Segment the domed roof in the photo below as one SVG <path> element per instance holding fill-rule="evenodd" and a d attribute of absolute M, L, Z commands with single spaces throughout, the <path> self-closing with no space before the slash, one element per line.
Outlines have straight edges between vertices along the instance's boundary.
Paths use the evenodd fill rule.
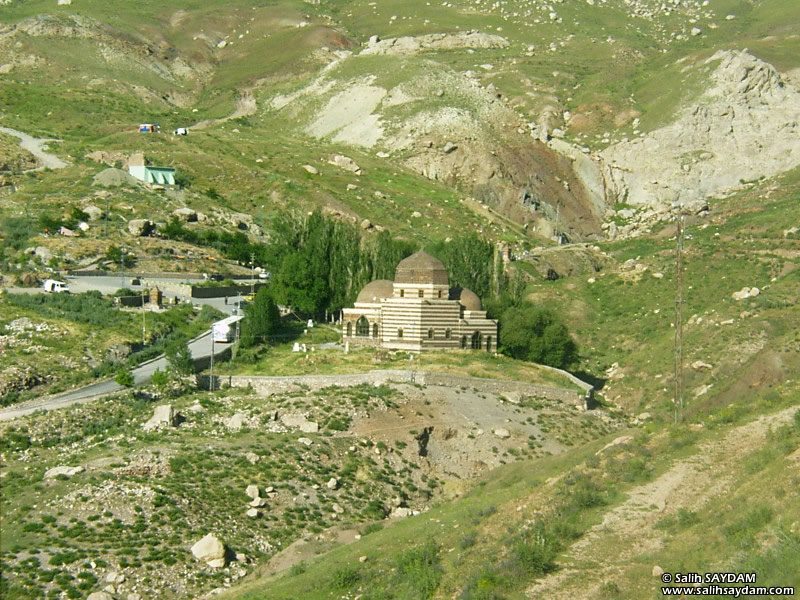
<path fill-rule="evenodd" d="M 361 303 L 378 303 L 381 299 L 393 297 L 393 282 L 389 280 L 374 280 L 365 286 L 360 292 L 357 297 L 356 302 Z"/>
<path fill-rule="evenodd" d="M 450 289 L 449 294 L 449 300 L 456 300 L 467 310 L 474 311 L 478 311 L 482 310 L 482 305 L 479 297 L 472 291 L 465 288 L 455 287 Z"/>
<path fill-rule="evenodd" d="M 395 276 L 395 283 L 407 284 L 430 284 L 449 285 L 448 273 L 443 263 L 439 260 L 428 254 L 423 251 L 419 251 L 403 260 L 397 265 Z"/>

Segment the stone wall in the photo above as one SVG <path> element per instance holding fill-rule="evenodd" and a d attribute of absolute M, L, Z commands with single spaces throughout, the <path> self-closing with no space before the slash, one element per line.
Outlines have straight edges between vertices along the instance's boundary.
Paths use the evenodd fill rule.
<path fill-rule="evenodd" d="M 253 376 L 215 376 L 215 387 L 252 387 L 258 394 L 267 396 L 273 394 L 300 391 L 305 389 L 316 390 L 333 386 L 349 387 L 363 384 L 376 385 L 392 383 L 400 383 L 438 386 L 474 388 L 483 392 L 499 394 L 512 393 L 559 401 L 569 404 L 580 404 L 586 408 L 590 408 L 593 387 L 575 378 L 580 384 L 582 391 L 526 382 L 472 377 L 425 371 L 397 370 L 375 370 L 364 373 L 343 375 L 316 375 L 281 377 Z M 203 388 L 209 388 L 209 376 L 198 376 L 198 385 Z M 555 369 L 563 375 L 570 375 L 565 372 Z"/>

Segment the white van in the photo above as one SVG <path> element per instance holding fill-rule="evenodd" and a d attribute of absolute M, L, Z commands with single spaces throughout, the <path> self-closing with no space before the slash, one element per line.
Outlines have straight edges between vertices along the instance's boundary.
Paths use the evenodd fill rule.
<path fill-rule="evenodd" d="M 53 293 L 69 293 L 69 288 L 67 283 L 60 281 L 50 279 L 46 279 L 43 285 L 44 292 Z"/>

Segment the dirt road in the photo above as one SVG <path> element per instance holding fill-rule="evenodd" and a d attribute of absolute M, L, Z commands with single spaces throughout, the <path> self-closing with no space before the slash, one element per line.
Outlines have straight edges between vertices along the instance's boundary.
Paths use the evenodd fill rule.
<path fill-rule="evenodd" d="M 54 155 L 44 151 L 44 149 L 49 142 L 60 141 L 52 138 L 35 138 L 29 135 L 10 128 L 0 127 L 0 132 L 19 138 L 21 147 L 34 155 L 37 159 L 41 161 L 43 166 L 32 170 L 39 170 L 45 168 L 57 169 L 67 167 L 68 163 L 60 159 Z"/>

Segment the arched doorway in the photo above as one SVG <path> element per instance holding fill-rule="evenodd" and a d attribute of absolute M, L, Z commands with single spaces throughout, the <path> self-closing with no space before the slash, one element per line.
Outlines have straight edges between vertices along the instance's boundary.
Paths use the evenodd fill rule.
<path fill-rule="evenodd" d="M 351 337 L 352 335 L 352 322 L 348 321 L 346 325 L 346 335 L 347 337 Z"/>
<path fill-rule="evenodd" d="M 373 338 L 377 338 L 378 336 L 378 324 L 376 323 L 374 323 L 372 327 Z"/>
<path fill-rule="evenodd" d="M 487 352 L 491 352 L 492 348 L 492 336 L 487 336 L 486 341 L 486 350 Z"/>
<path fill-rule="evenodd" d="M 467 336 L 462 336 L 461 339 L 461 347 L 462 349 L 466 349 L 467 347 L 467 340 L 468 340 Z"/>
<path fill-rule="evenodd" d="M 475 331 L 472 336 L 471 339 L 471 348 L 474 349 L 480 349 L 481 347 L 481 335 L 479 331 Z"/>
<path fill-rule="evenodd" d="M 367 319 L 362 315 L 358 320 L 356 324 L 356 336 L 369 337 L 369 323 Z"/>

